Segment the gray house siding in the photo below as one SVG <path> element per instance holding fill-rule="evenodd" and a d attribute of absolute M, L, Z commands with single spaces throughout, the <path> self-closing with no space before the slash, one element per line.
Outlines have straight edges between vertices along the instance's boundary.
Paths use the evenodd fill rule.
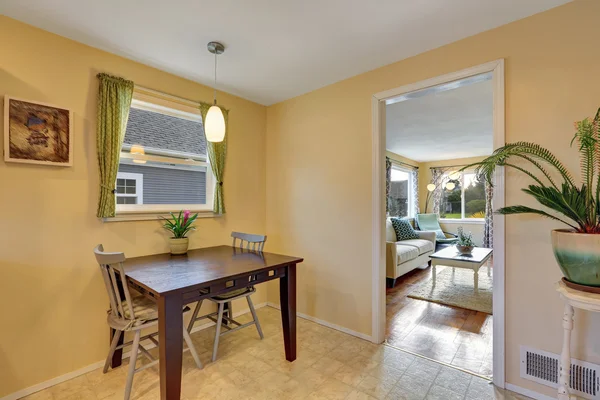
<path fill-rule="evenodd" d="M 143 204 L 204 204 L 206 201 L 206 175 L 205 171 L 186 170 L 156 167 L 147 164 L 142 166 L 138 165 L 119 164 L 119 172 L 143 174 Z"/>

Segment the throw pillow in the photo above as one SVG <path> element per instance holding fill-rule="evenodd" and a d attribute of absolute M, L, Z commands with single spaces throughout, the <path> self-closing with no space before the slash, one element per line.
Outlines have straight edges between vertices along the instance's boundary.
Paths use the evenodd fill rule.
<path fill-rule="evenodd" d="M 419 237 L 412 226 L 409 221 L 405 219 L 395 218 L 391 218 L 392 225 L 396 233 L 397 241 L 400 241 L 414 239 L 418 239 Z"/>

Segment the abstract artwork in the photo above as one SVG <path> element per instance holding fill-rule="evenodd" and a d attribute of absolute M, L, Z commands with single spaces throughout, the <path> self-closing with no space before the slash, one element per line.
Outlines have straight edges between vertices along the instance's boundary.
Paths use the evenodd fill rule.
<path fill-rule="evenodd" d="M 72 112 L 67 109 L 47 104 L 17 99 L 5 96 L 4 131 L 4 155 L 5 161 L 62 166 L 72 166 Z"/>

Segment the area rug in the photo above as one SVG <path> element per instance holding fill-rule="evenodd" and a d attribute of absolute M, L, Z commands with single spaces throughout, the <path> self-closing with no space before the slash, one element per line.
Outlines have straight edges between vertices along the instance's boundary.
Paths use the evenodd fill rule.
<path fill-rule="evenodd" d="M 483 267 L 479 269 L 479 289 L 477 293 L 474 292 L 473 270 L 445 267 L 442 271 L 438 266 L 438 270 L 435 287 L 434 288 L 432 279 L 422 283 L 409 293 L 408 297 L 462 308 L 492 314 L 492 275 L 488 276 L 488 267 Z"/>

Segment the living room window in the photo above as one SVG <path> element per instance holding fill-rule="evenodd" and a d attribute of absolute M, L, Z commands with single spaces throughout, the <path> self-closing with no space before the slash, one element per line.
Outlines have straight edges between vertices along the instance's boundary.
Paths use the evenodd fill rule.
<path fill-rule="evenodd" d="M 395 217 L 413 217 L 414 204 L 413 181 L 412 182 L 413 176 L 412 171 L 397 165 L 392 165 L 389 198 L 389 215 Z"/>
<path fill-rule="evenodd" d="M 445 219 L 459 219 L 482 220 L 485 218 L 485 182 L 479 179 L 475 173 L 469 172 L 467 173 L 462 173 L 458 179 L 451 179 L 448 174 L 444 175 L 442 183 L 442 197 L 440 207 L 440 218 Z"/>
<path fill-rule="evenodd" d="M 154 102 L 148 95 L 138 97 L 134 94 L 121 153 L 116 189 L 117 213 L 148 212 L 168 212 L 186 209 L 201 211 L 212 209 L 213 177 L 208 161 L 205 138 L 199 110 L 163 99 Z"/>

